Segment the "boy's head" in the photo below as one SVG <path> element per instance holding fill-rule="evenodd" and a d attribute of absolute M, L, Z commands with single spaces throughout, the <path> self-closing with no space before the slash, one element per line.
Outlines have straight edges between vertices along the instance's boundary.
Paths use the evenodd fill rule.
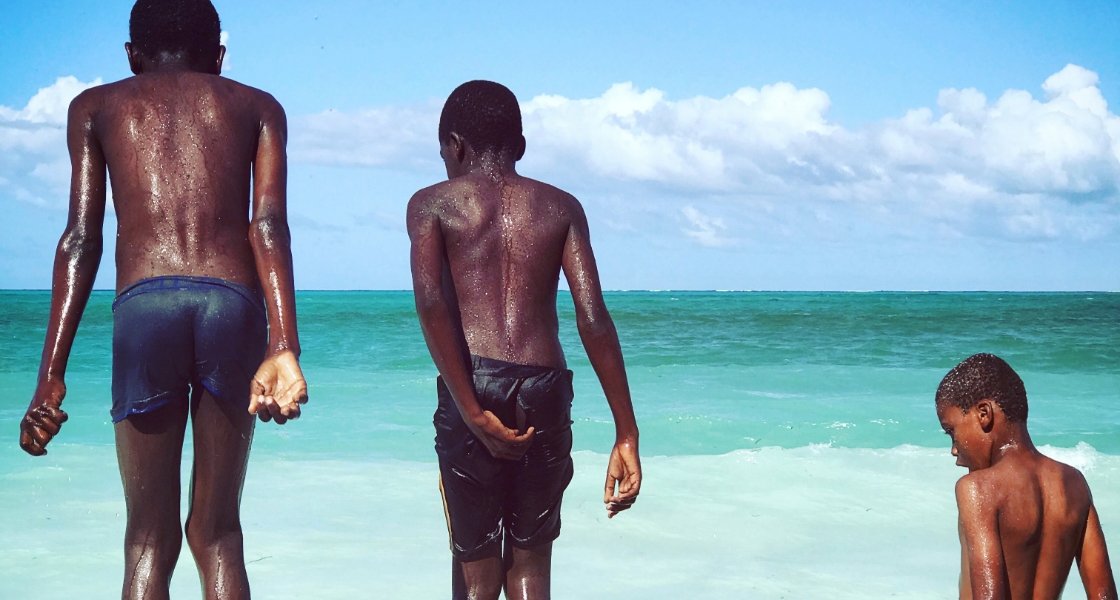
<path fill-rule="evenodd" d="M 452 134 L 455 134 L 469 145 L 477 155 L 510 153 L 513 160 L 519 160 L 524 151 L 525 142 L 522 133 L 522 122 L 519 104 L 514 94 L 503 85 L 491 81 L 473 80 L 458 86 L 447 99 L 441 113 L 438 131 L 441 147 L 446 148 L 454 142 Z"/>
<path fill-rule="evenodd" d="M 131 43 L 126 45 L 134 73 L 141 73 L 143 60 L 153 63 L 173 58 L 185 62 L 194 70 L 219 74 L 221 61 L 224 51 L 220 41 L 221 29 L 218 13 L 210 0 L 137 0 L 131 12 L 129 27 Z"/>
<path fill-rule="evenodd" d="M 951 370 L 943 379 L 936 393 L 937 413 L 942 426 L 953 441 L 952 454 L 958 458 L 957 464 L 973 470 L 987 468 L 993 428 L 1002 423 L 1025 425 L 1028 413 L 1027 397 L 1022 380 L 1007 362 L 992 354 L 982 353 L 967 358 Z"/>

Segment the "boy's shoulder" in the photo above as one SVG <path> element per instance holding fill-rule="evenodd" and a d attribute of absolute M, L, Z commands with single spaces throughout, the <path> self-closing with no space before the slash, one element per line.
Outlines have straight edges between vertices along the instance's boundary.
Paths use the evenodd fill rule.
<path fill-rule="evenodd" d="M 134 76 L 89 88 L 80 93 L 71 101 L 70 108 L 71 116 L 76 112 L 91 114 L 107 106 L 121 106 L 134 99 L 141 99 L 151 93 L 151 88 L 145 85 L 142 76 Z M 192 73 L 188 75 L 197 85 L 216 91 L 227 97 L 235 97 L 238 101 L 251 105 L 262 113 L 277 112 L 283 116 L 283 108 L 270 93 L 221 76 L 201 73 Z"/>
<path fill-rule="evenodd" d="M 415 192 L 407 205 L 410 212 L 431 210 L 471 195 L 479 193 L 485 184 L 475 176 L 463 176 L 439 182 Z M 582 219 L 583 209 L 578 200 L 571 194 L 557 187 L 535 179 L 520 176 L 517 183 L 535 196 L 555 204 L 563 211 L 578 214 Z"/>
<path fill-rule="evenodd" d="M 996 470 L 999 465 L 987 468 L 972 471 L 958 479 L 955 488 L 956 499 L 959 506 L 986 503 L 983 501 L 993 499 L 993 491 L 998 491 L 1006 477 L 1002 472 Z"/>
<path fill-rule="evenodd" d="M 1047 494 L 1055 494 L 1076 502 L 1080 498 L 1088 498 L 1089 488 L 1083 474 L 1077 468 L 1038 453 L 1032 460 L 1004 460 L 991 467 L 970 472 L 959 479 L 956 485 L 957 504 L 996 505 L 1005 496 L 1022 490 L 1023 485 L 1036 485 Z"/>
<path fill-rule="evenodd" d="M 409 200 L 407 207 L 408 216 L 437 212 L 442 207 L 456 198 L 476 192 L 476 186 L 462 177 L 439 182 L 416 191 Z"/>

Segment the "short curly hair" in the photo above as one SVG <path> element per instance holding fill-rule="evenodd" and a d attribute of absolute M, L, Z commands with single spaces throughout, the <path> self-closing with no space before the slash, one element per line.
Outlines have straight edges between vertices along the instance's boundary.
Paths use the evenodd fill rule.
<path fill-rule="evenodd" d="M 136 49 L 146 56 L 156 59 L 161 53 L 176 54 L 185 53 L 188 61 L 195 63 L 216 60 L 219 53 L 221 29 L 218 13 L 210 0 L 138 0 L 133 7 L 130 15 L 129 30 L 131 42 Z"/>
<path fill-rule="evenodd" d="M 966 412 L 983 400 L 991 400 L 996 403 L 1010 422 L 1026 422 L 1028 414 L 1028 403 L 1024 384 L 1019 376 L 1006 361 L 990 353 L 980 353 L 969 357 L 953 368 L 942 380 L 936 393 L 936 403 L 938 407 L 955 406 Z"/>
<path fill-rule="evenodd" d="M 480 154 L 516 149 L 522 137 L 522 117 L 516 96 L 506 87 L 493 81 L 473 80 L 458 86 L 450 95 L 444 105 L 440 118 L 438 133 L 440 144 L 446 144 L 452 132 L 458 133 Z"/>

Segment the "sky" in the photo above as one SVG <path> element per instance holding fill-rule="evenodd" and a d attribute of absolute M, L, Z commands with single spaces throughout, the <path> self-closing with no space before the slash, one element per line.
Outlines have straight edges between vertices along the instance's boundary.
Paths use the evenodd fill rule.
<path fill-rule="evenodd" d="M 572 191 L 587 210 L 604 289 L 835 290 L 1120 290 L 1120 10 L 1118 2 L 733 2 L 397 3 L 217 0 L 228 51 L 225 76 L 270 92 L 285 106 L 289 119 L 289 206 L 298 289 L 409 289 L 405 206 L 413 191 L 444 179 L 436 134 L 440 106 L 455 85 L 471 79 L 495 79 L 513 89 L 522 105 L 528 149 L 518 171 Z M 131 2 L 6 1 L 0 33 L 0 288 L 49 288 L 54 248 L 66 222 L 69 169 L 64 140 L 66 105 L 81 89 L 130 76 L 123 50 Z M 113 288 L 114 220 L 109 217 L 98 288 Z"/>

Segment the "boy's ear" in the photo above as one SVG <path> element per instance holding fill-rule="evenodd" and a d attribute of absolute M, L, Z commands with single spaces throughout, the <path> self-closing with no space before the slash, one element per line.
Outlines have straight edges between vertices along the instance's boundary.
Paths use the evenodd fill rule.
<path fill-rule="evenodd" d="M 140 75 L 142 72 L 142 66 L 139 51 L 129 42 L 124 42 L 125 49 L 131 72 L 135 75 Z"/>
<path fill-rule="evenodd" d="M 449 135 L 449 141 L 448 145 L 455 163 L 461 164 L 465 161 L 467 149 L 467 144 L 464 138 L 459 134 L 455 132 L 451 132 Z"/>
<path fill-rule="evenodd" d="M 218 55 L 216 60 L 215 69 L 213 74 L 217 75 L 221 75 L 223 62 L 226 52 L 226 48 L 224 45 L 220 45 Z"/>
<path fill-rule="evenodd" d="M 515 162 L 521 160 L 525 154 L 526 148 L 526 140 L 522 134 L 519 138 L 519 142 L 517 148 L 515 149 L 514 160 Z"/>
<path fill-rule="evenodd" d="M 991 400 L 986 399 L 980 401 L 975 408 L 980 426 L 985 433 L 990 433 L 994 425 L 995 415 L 995 405 Z"/>

